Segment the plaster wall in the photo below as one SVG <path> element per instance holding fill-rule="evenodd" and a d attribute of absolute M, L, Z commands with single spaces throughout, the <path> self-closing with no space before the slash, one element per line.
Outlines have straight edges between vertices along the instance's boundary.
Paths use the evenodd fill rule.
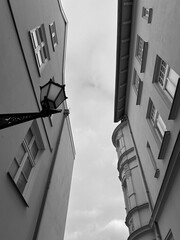
<path fill-rule="evenodd" d="M 25 112 L 36 112 L 40 110 L 39 96 L 40 92 L 39 87 L 49 81 L 52 76 L 60 83 L 64 82 L 63 75 L 63 68 L 65 40 L 65 29 L 66 25 L 65 20 L 60 11 L 58 1 L 25 1 L 21 0 L 13 1 L 8 1 L 2 0 L 0 3 L 0 32 L 1 30 L 0 45 L 1 50 L 0 61 L 1 68 L 0 75 L 1 82 L 0 93 L 0 113 Z M 63 114 L 61 113 L 50 121 L 50 118 L 36 120 L 44 145 L 44 150 L 42 150 L 35 168 L 31 185 L 30 195 L 26 204 L 17 189 L 8 176 L 7 173 L 14 158 L 32 122 L 23 123 L 0 131 L 0 161 L 1 165 L 0 172 L 0 188 L 1 192 L 0 205 L 0 239 L 28 240 L 32 240 L 40 209 L 49 171 L 55 151 L 58 137 L 61 126 Z M 50 55 L 50 60 L 46 65 L 42 72 L 41 76 L 39 76 L 29 35 L 29 30 L 43 23 L 45 24 Z M 70 130 L 63 130 L 69 134 L 64 133 L 63 141 L 64 150 L 61 158 L 70 160 L 62 163 L 60 168 L 67 172 L 67 179 L 60 179 L 57 185 L 51 188 L 56 193 L 60 183 L 63 189 L 61 194 L 65 207 L 61 224 L 62 229 L 64 225 L 62 221 L 65 220 L 65 215 L 70 186 L 70 179 L 72 168 L 72 153 L 69 149 L 69 140 Z M 56 22 L 57 31 L 59 43 L 55 53 L 53 51 L 49 31 L 49 25 L 52 21 Z M 67 155 L 66 152 L 66 146 L 64 142 L 67 142 Z M 65 171 L 63 176 L 65 178 Z"/>
<path fill-rule="evenodd" d="M 60 239 L 64 239 L 64 232 L 66 220 L 67 211 L 68 207 L 69 195 L 71 182 L 72 172 L 74 160 L 74 149 L 72 148 L 72 144 L 68 127 L 67 121 L 65 121 L 57 154 L 55 164 L 51 181 L 48 192 L 47 200 L 45 206 L 45 208 L 42 219 L 38 236 L 38 240 Z"/>
<path fill-rule="evenodd" d="M 180 195 L 179 187 L 180 185 L 180 176 L 178 173 L 177 176 L 170 191 L 166 202 L 163 208 L 161 215 L 158 220 L 158 222 L 160 230 L 162 237 L 164 240 L 169 230 L 171 230 L 173 234 L 174 239 L 179 239 L 180 233 L 179 225 L 180 213 L 179 203 Z"/>
<path fill-rule="evenodd" d="M 170 110 L 170 106 L 164 100 L 157 90 L 152 82 L 154 71 L 156 56 L 157 54 L 163 59 L 180 75 L 179 71 L 180 67 L 179 55 L 180 51 L 179 41 L 180 41 L 179 23 L 180 19 L 180 6 L 178 1 L 175 0 L 171 1 L 163 0 L 155 1 L 134 1 L 134 14 L 132 31 L 131 52 L 130 68 L 129 72 L 128 101 L 127 112 L 141 161 L 148 185 L 151 195 L 153 204 L 155 204 L 170 157 L 179 129 L 180 113 L 179 111 L 176 120 L 168 120 Z M 167 128 L 171 133 L 170 141 L 166 153 L 165 158 L 162 160 L 157 159 L 160 149 L 153 136 L 146 118 L 149 99 L 150 97 L 165 122 Z M 145 73 L 140 73 L 140 65 L 135 56 L 137 33 L 143 40 L 148 42 L 148 52 Z M 143 82 L 143 87 L 140 105 L 136 105 L 137 96 L 132 86 L 132 82 L 134 69 L 135 68 L 139 76 Z M 146 146 L 148 140 L 156 161 L 157 166 L 160 170 L 160 174 L 159 178 L 154 178 L 154 169 L 150 160 Z M 147 7 L 152 7 L 153 9 L 152 23 L 148 24 L 146 20 L 141 17 L 142 13 L 142 6 Z"/>

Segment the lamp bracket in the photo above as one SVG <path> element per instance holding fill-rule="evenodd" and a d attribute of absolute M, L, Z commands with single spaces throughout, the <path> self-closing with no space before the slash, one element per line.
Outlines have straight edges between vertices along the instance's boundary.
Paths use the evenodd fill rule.
<path fill-rule="evenodd" d="M 40 112 L 22 113 L 18 113 L 4 114 L 0 114 L 0 129 L 2 129 L 19 124 L 25 122 L 29 121 L 34 119 L 47 117 L 53 114 L 59 113 L 63 110 L 59 109 L 61 110 L 46 109 L 44 109 Z"/>

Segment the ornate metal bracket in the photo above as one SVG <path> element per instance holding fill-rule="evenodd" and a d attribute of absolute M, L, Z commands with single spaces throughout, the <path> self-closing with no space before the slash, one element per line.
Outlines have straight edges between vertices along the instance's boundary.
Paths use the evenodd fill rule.
<path fill-rule="evenodd" d="M 63 110 L 61 110 L 44 109 L 40 112 L 22 113 L 18 113 L 4 114 L 0 114 L 0 129 L 8 128 L 8 127 L 23 123 L 34 119 L 47 117 L 53 114 L 59 113 Z"/>

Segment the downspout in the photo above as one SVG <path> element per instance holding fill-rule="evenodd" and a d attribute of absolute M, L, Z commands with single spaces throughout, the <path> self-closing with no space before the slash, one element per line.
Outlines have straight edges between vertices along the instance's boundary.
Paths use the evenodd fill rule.
<path fill-rule="evenodd" d="M 153 210 L 153 206 L 150 194 L 146 180 L 144 172 L 142 166 L 139 155 L 138 151 L 134 138 L 132 130 L 130 124 L 129 120 L 127 116 L 125 116 L 125 118 L 127 121 L 129 126 L 130 132 L 133 142 L 136 152 L 138 161 L 140 168 L 144 184 L 146 193 L 147 194 L 147 198 L 149 202 L 151 213 L 152 215 Z M 156 240 L 162 240 L 161 235 L 159 229 L 158 223 L 156 222 L 154 222 L 154 228 L 155 232 Z"/>
<path fill-rule="evenodd" d="M 33 236 L 32 240 L 37 240 L 38 235 L 41 222 L 43 214 L 46 201 L 50 184 L 56 160 L 58 149 L 58 147 L 60 143 L 62 132 L 65 120 L 65 119 L 69 114 L 69 110 L 67 109 L 65 109 L 63 113 L 63 117 L 61 126 L 59 134 L 55 151 L 53 158 L 52 163 L 50 167 L 50 168 L 46 185 L 43 197 L 42 202 L 39 213 L 36 225 Z"/>

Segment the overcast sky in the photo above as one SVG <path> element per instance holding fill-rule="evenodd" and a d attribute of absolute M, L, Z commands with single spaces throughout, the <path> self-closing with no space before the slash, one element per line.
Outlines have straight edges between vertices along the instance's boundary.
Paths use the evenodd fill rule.
<path fill-rule="evenodd" d="M 113 123 L 115 76 L 116 44 L 117 1 L 118 0 L 62 0 L 62 4 L 68 21 L 67 52 L 66 57 L 66 89 L 68 97 L 68 106 L 70 109 L 70 117 L 73 133 L 76 151 L 68 212 L 65 236 L 65 240 L 126 240 L 128 235 L 128 231 L 125 225 L 125 218 L 124 201 L 121 188 L 121 184 L 118 178 L 116 151 L 112 144 L 111 138 L 113 131 L 117 125 Z"/>

